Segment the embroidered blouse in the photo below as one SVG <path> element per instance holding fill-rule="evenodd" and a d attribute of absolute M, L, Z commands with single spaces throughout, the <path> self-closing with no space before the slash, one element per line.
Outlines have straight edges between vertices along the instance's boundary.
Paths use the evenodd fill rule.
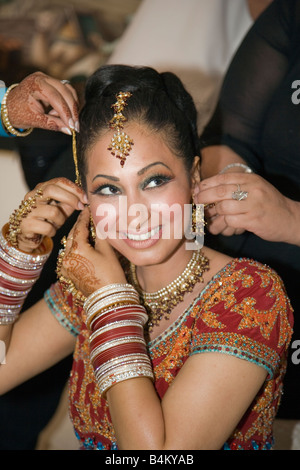
<path fill-rule="evenodd" d="M 242 258 L 233 260 L 220 271 L 192 303 L 187 310 L 158 337 L 148 343 L 148 348 L 154 372 L 156 390 L 161 399 L 187 359 L 190 355 L 216 352 L 231 355 L 256 364 L 264 368 L 268 373 L 267 378 L 256 397 L 233 433 L 224 444 L 223 449 L 270 449 L 273 445 L 272 424 L 279 406 L 283 387 L 283 379 L 286 368 L 286 355 L 292 332 L 292 309 L 279 276 L 270 268 L 255 261 Z M 117 444 L 107 402 L 100 395 L 89 358 L 88 330 L 85 324 L 84 311 L 72 304 L 71 296 L 65 297 L 58 282 L 45 293 L 45 299 L 50 309 L 64 327 L 77 336 L 74 360 L 69 382 L 70 414 L 82 449 L 117 449 Z"/>

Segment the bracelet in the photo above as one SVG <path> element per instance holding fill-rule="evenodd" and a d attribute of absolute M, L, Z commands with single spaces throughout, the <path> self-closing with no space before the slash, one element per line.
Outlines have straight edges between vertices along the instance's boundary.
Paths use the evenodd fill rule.
<path fill-rule="evenodd" d="M 148 319 L 146 309 L 138 303 L 138 294 L 131 284 L 111 284 L 96 291 L 87 298 L 84 305 L 87 320 L 86 324 L 90 332 L 89 342 L 90 354 L 90 360 L 94 370 L 96 380 L 102 397 L 105 398 L 107 392 L 113 385 L 131 378 L 144 377 L 154 380 L 151 362 L 147 352 L 146 342 L 144 336 L 144 326 Z"/>
<path fill-rule="evenodd" d="M 1 79 L 0 82 L 0 117 L 1 115 L 1 107 L 3 98 L 7 90 L 7 88 L 5 84 Z M 3 137 L 8 138 L 12 138 L 13 136 L 7 133 L 5 128 L 3 126 L 1 118 L 0 120 L 0 136 Z"/>
<path fill-rule="evenodd" d="M 142 365 L 144 364 L 137 364 L 124 364 L 114 372 L 111 373 L 103 377 L 97 377 L 101 396 L 105 398 L 107 392 L 112 386 L 116 384 L 133 378 L 146 377 L 153 380 L 153 372 L 150 364 Z"/>
<path fill-rule="evenodd" d="M 219 174 L 223 174 L 224 173 L 229 169 L 237 167 L 244 169 L 244 172 L 247 173 L 253 173 L 253 171 L 248 165 L 241 163 L 231 163 L 224 167 L 219 173 Z"/>
<path fill-rule="evenodd" d="M 131 284 L 126 284 L 116 283 L 114 284 L 110 284 L 98 289 L 87 298 L 83 306 L 83 308 L 87 311 L 97 302 L 112 294 L 119 293 L 129 292 L 134 294 L 137 292 Z"/>
<path fill-rule="evenodd" d="M 17 86 L 19 85 L 17 84 L 13 84 L 7 89 L 5 94 L 4 95 L 1 105 L 1 118 L 3 126 L 7 131 L 9 134 L 20 137 L 25 137 L 29 135 L 33 130 L 33 128 L 29 128 L 23 131 L 15 129 L 11 124 L 9 120 L 8 114 L 7 103 L 7 98 L 10 91 Z"/>
<path fill-rule="evenodd" d="M 10 217 L 9 222 L 9 230 L 7 234 L 7 237 L 13 246 L 18 247 L 18 236 L 21 232 L 20 226 L 22 219 L 26 217 L 36 206 L 36 202 L 37 198 L 43 198 L 43 193 L 42 189 L 38 189 L 35 194 L 27 199 L 22 201 L 18 209 L 15 210 Z"/>
<path fill-rule="evenodd" d="M 131 284 L 110 284 L 99 289 L 90 295 L 84 302 L 83 307 L 86 313 L 86 324 L 89 329 L 93 321 L 100 316 L 111 310 L 121 306 L 131 305 L 139 305 L 139 295 Z"/>
<path fill-rule="evenodd" d="M 25 253 L 12 246 L 7 239 L 8 223 L 3 228 L 0 234 L 0 325 L 6 325 L 13 324 L 18 318 L 21 310 L 28 294 L 39 277 L 43 266 L 49 257 L 53 246 L 51 238 L 45 237 L 42 246 L 42 253 L 38 255 Z"/>
<path fill-rule="evenodd" d="M 105 311 L 98 315 L 91 321 L 90 326 L 90 330 L 93 331 L 110 323 L 116 320 L 120 320 L 125 319 L 130 321 L 134 321 L 138 323 L 144 327 L 148 320 L 148 316 L 142 306 L 134 305 L 124 305 L 126 306 L 120 305 L 122 306 L 117 306 L 112 310 Z M 142 307 L 139 312 L 138 307 Z"/>

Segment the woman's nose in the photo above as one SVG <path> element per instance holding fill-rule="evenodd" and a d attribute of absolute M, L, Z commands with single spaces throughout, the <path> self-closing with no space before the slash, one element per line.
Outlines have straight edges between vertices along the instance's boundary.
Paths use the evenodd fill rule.
<path fill-rule="evenodd" d="M 136 231 L 141 230 L 145 227 L 148 227 L 149 214 L 149 210 L 147 202 L 143 197 L 127 197 L 127 229 L 132 231 Z"/>

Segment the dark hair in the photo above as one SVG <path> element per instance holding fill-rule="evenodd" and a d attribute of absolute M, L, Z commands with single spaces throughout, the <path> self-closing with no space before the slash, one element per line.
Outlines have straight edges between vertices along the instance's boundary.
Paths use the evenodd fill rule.
<path fill-rule="evenodd" d="M 99 68 L 88 80 L 86 85 L 85 104 L 80 114 L 80 132 L 77 139 L 78 165 L 83 184 L 85 184 L 86 165 L 85 156 L 87 150 L 92 147 L 103 131 L 108 131 L 109 123 L 113 116 L 112 104 L 116 101 L 116 96 L 120 91 L 131 92 L 132 96 L 128 99 L 124 114 L 128 121 L 137 121 L 156 131 L 163 133 L 165 142 L 177 156 L 184 159 L 188 170 L 192 167 L 194 157 L 200 154 L 200 148 L 197 127 L 197 112 L 192 98 L 176 75 L 170 72 L 160 73 L 150 67 L 135 67 L 123 65 L 106 65 Z"/>

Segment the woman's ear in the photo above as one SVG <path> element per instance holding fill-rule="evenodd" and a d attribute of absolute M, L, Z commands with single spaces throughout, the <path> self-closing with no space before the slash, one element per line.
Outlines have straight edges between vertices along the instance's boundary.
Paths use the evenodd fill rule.
<path fill-rule="evenodd" d="M 192 191 L 193 195 L 196 188 L 197 188 L 201 180 L 200 173 L 200 158 L 199 156 L 195 156 L 192 169 L 191 170 Z"/>

